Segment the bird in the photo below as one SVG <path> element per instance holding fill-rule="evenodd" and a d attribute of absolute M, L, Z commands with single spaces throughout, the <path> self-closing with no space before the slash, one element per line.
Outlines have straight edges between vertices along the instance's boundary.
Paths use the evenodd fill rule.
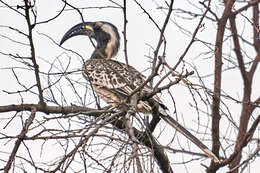
<path fill-rule="evenodd" d="M 65 41 L 75 36 L 82 35 L 88 36 L 91 40 L 93 38 L 96 42 L 95 49 L 90 58 L 83 63 L 83 75 L 90 83 L 94 91 L 99 97 L 112 106 L 117 106 L 128 101 L 130 94 L 144 83 L 146 79 L 144 75 L 133 67 L 127 64 L 112 59 L 118 54 L 120 43 L 120 36 L 117 27 L 111 23 L 104 21 L 96 21 L 94 22 L 83 22 L 76 25 L 71 28 L 65 33 L 60 42 L 61 46 Z M 170 116 L 167 112 L 167 108 L 156 94 L 146 100 L 139 99 L 152 92 L 153 88 L 145 84 L 135 95 L 136 102 L 136 111 L 145 114 L 151 114 L 154 107 L 156 104 L 160 117 L 175 129 L 196 145 L 211 159 L 216 163 L 220 162 L 217 156 L 205 145 L 185 128 Z"/>

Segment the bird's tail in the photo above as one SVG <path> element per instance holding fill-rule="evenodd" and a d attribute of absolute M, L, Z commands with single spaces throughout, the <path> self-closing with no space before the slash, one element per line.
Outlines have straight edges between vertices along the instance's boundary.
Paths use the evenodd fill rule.
<path fill-rule="evenodd" d="M 211 159 L 216 163 L 217 163 L 221 162 L 219 160 L 213 152 L 197 138 L 193 135 L 181 125 L 178 122 L 168 115 L 161 114 L 161 118 L 174 128 L 179 132 L 189 139 L 190 141 L 196 145 Z"/>

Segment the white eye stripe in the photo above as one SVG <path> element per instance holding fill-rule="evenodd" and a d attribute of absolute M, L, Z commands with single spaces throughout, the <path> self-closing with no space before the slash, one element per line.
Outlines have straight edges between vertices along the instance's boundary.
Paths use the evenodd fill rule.
<path fill-rule="evenodd" d="M 101 27 L 103 31 L 104 31 L 108 33 L 109 33 L 110 37 L 111 36 L 110 40 L 113 42 L 115 42 L 117 39 L 117 37 L 113 27 L 111 25 L 107 24 L 103 24 Z"/>
<path fill-rule="evenodd" d="M 113 50 L 114 50 L 116 46 L 116 42 L 118 39 L 115 32 L 113 27 L 111 25 L 107 24 L 103 24 L 101 27 L 103 31 L 109 34 L 111 38 L 110 39 L 108 43 L 107 44 L 106 51 L 105 49 L 107 56 L 107 58 L 110 59 L 113 55 L 114 54 Z"/>

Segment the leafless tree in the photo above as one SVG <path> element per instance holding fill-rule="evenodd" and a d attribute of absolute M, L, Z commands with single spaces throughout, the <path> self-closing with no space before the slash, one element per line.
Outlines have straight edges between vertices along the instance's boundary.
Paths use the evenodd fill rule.
<path fill-rule="evenodd" d="M 0 48 L 1 64 L 0 119 L 1 123 L 0 140 L 0 170 L 6 172 L 87 172 L 91 171 L 110 172 L 178 172 L 179 165 L 188 172 L 195 172 L 189 169 L 195 165 L 203 166 L 206 172 L 213 173 L 223 169 L 233 173 L 254 171 L 249 168 L 259 160 L 260 141 L 259 136 L 259 106 L 260 102 L 259 89 L 259 70 L 257 66 L 260 60 L 259 19 L 259 0 L 238 1 L 232 0 L 217 1 L 207 0 L 195 2 L 187 0 L 182 2 L 166 1 L 151 1 L 152 7 L 141 1 L 121 1 L 105 0 L 93 6 L 86 2 L 77 2 L 62 0 L 56 2 L 55 13 L 48 13 L 53 4 L 49 4 L 47 8 L 42 8 L 42 1 L 37 0 L 9 1 L 0 0 L 1 16 L 8 17 L 8 21 L 0 22 L 0 36 L 2 48 Z M 151 33 L 157 43 L 148 44 L 141 49 L 147 49 L 147 56 L 140 55 L 140 61 L 149 66 L 142 68 L 147 76 L 146 84 L 154 88 L 150 96 L 161 93 L 165 98 L 170 114 L 189 130 L 210 147 L 214 154 L 220 159 L 220 163 L 212 162 L 183 137 L 178 135 L 156 116 L 150 117 L 134 112 L 129 114 L 128 103 L 119 108 L 104 104 L 93 91 L 90 84 L 81 76 L 81 65 L 87 57 L 75 51 L 59 46 L 60 37 L 56 39 L 55 32 L 62 36 L 61 29 L 51 28 L 52 24 L 64 20 L 70 28 L 70 24 L 62 15 L 73 12 L 79 22 L 86 21 L 90 12 L 94 10 L 97 14 L 107 10 L 116 11 L 121 14 L 122 50 L 120 61 L 131 65 L 132 55 L 130 43 L 137 38 L 130 37 L 128 26 L 132 19 L 129 15 L 134 10 L 144 20 L 143 25 L 149 25 L 157 34 Z M 58 51 L 51 52 L 53 57 L 45 57 L 42 45 L 48 44 Z M 185 47 L 178 48 L 178 37 L 173 31 L 174 27 L 186 41 Z M 53 31 L 53 35 L 46 32 L 40 32 L 43 27 Z M 182 106 L 181 100 L 188 102 L 190 107 Z M 179 53 L 171 54 L 171 49 L 180 49 Z M 190 119 L 195 119 L 195 127 L 190 126 Z M 171 43 L 177 43 L 175 48 Z M 157 13 L 161 15 L 158 20 Z M 135 27 L 141 29 L 142 25 Z"/>

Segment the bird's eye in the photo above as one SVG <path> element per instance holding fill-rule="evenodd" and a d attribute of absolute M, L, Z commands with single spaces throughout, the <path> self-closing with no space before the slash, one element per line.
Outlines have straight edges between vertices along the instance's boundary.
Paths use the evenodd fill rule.
<path fill-rule="evenodd" d="M 96 23 L 93 25 L 93 29 L 97 31 L 98 31 L 102 28 L 97 24 Z"/>

